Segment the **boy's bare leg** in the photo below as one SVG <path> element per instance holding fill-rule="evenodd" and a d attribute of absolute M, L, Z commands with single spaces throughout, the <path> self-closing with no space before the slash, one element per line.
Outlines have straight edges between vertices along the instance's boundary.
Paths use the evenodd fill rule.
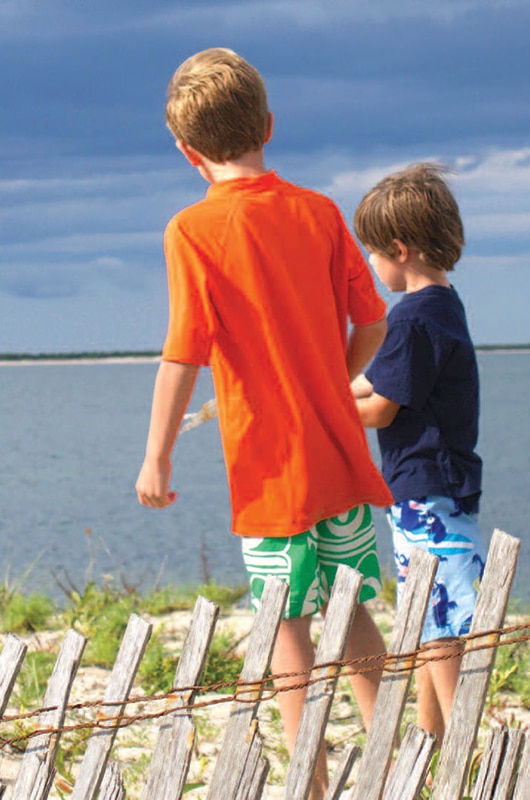
<path fill-rule="evenodd" d="M 314 663 L 315 651 L 310 635 L 311 617 L 283 620 L 280 625 L 272 660 L 272 669 L 274 674 L 299 672 L 310 670 Z M 278 694 L 278 701 L 288 749 L 290 754 L 293 752 L 307 690 L 302 689 L 283 691 Z M 309 800 L 323 800 L 328 784 L 328 776 L 325 746 L 323 746 L 316 767 Z M 301 684 L 311 676 L 307 674 L 298 677 L 275 680 L 275 686 L 279 688 Z"/>
<path fill-rule="evenodd" d="M 418 725 L 425 730 L 436 735 L 440 747 L 449 720 L 462 658 L 461 655 L 445 660 L 433 660 L 416 671 L 418 717 Z M 430 651 L 433 657 L 447 656 L 455 652 L 455 647 L 450 645 L 446 647 L 441 647 Z"/>
<path fill-rule="evenodd" d="M 347 660 L 358 659 L 385 653 L 386 649 L 383 639 L 372 617 L 363 604 L 359 604 L 354 619 L 347 644 L 345 656 Z M 378 688 L 381 678 L 384 659 L 384 654 L 380 660 L 366 664 L 371 670 L 365 673 L 349 675 L 350 680 L 366 729 L 370 728 Z"/>

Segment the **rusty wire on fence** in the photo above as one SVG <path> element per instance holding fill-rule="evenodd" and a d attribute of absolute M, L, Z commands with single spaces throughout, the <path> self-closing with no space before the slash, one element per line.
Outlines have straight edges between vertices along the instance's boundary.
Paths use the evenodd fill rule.
<path fill-rule="evenodd" d="M 100 711 L 95 719 L 65 725 L 55 728 L 37 728 L 12 737 L 0 737 L 0 751 L 8 746 L 15 746 L 40 735 L 53 735 L 85 729 L 121 729 L 139 722 L 159 719 L 172 715 L 187 714 L 191 711 L 221 704 L 235 702 L 253 704 L 261 694 L 261 702 L 268 702 L 281 692 L 299 690 L 329 679 L 333 676 L 360 674 L 377 671 L 389 674 L 412 672 L 430 662 L 456 658 L 473 651 L 492 649 L 530 641 L 530 632 L 516 636 L 509 635 L 530 630 L 530 620 L 519 624 L 465 635 L 457 639 L 436 641 L 410 652 L 397 654 L 385 653 L 349 660 L 342 660 L 316 664 L 310 669 L 298 672 L 273 674 L 261 680 L 220 682 L 204 685 L 173 687 L 168 692 L 134 696 L 118 701 L 99 699 L 66 705 L 66 710 L 71 712 L 103 707 L 108 708 L 151 703 L 157 701 L 181 699 L 179 705 L 169 705 L 165 708 L 150 712 L 110 715 Z M 4 715 L 2 722 L 7 723 L 26 721 L 47 712 L 56 710 L 56 706 L 48 706 L 17 714 Z M 215 693 L 235 686 L 233 693 L 197 701 L 194 696 Z M 283 686 L 274 685 L 275 680 L 303 679 Z M 324 670 L 326 674 L 310 677 L 316 670 Z M 436 656 L 436 649 L 453 650 Z"/>

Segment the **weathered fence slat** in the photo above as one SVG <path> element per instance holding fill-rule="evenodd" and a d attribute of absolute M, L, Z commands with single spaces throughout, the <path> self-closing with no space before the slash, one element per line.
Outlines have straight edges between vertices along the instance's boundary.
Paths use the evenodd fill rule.
<path fill-rule="evenodd" d="M 524 740 L 524 732 L 513 729 L 497 728 L 490 731 L 484 751 L 478 776 L 473 795 L 473 800 L 510 800 L 515 782 L 518 759 Z"/>
<path fill-rule="evenodd" d="M 8 634 L 5 639 L 4 643 L 0 656 L 0 720 L 1 720 L 7 706 L 18 674 L 22 665 L 27 649 L 27 645 L 14 634 Z M 7 787 L 0 779 L 0 799 L 4 796 Z"/>
<path fill-rule="evenodd" d="M 326 666 L 319 668 L 318 664 L 326 664 L 343 659 L 362 584 L 362 576 L 359 572 L 341 564 L 337 571 L 315 659 L 315 666 L 311 675 L 312 679 L 324 679 L 312 684 L 308 688 L 294 749 L 286 779 L 285 795 L 292 800 L 306 800 L 311 790 L 311 784 L 324 737 L 336 685 L 340 670 L 338 666 Z"/>
<path fill-rule="evenodd" d="M 267 777 L 269 772 L 270 764 L 267 758 L 262 755 L 263 745 L 261 737 L 258 733 L 255 738 L 255 740 L 259 749 L 259 753 L 254 771 L 252 780 L 249 791 L 245 800 L 260 800 L 262 797 Z"/>
<path fill-rule="evenodd" d="M 262 739 L 259 733 L 257 720 L 255 719 L 251 724 L 251 728 L 249 732 L 247 752 L 241 754 L 241 758 L 244 762 L 241 778 L 234 800 L 249 800 L 254 782 L 255 774 L 260 764 L 260 760 L 262 756 Z"/>
<path fill-rule="evenodd" d="M 126 795 L 123 780 L 118 765 L 114 762 L 109 762 L 105 771 L 101 784 L 98 800 L 125 800 Z"/>
<path fill-rule="evenodd" d="M 232 800 L 236 793 L 241 777 L 243 765 L 239 762 L 241 753 L 245 751 L 245 741 L 249 732 L 250 725 L 256 714 L 263 690 L 262 682 L 268 671 L 276 637 L 288 594 L 288 585 L 276 577 L 267 577 L 260 605 L 250 636 L 244 666 L 240 676 L 240 681 L 250 684 L 241 688 L 238 693 L 242 700 L 236 699 L 233 705 L 207 798 L 211 800 Z"/>
<path fill-rule="evenodd" d="M 495 790 L 494 800 L 511 800 L 516 779 L 520 756 L 525 740 L 524 732 L 513 728 L 508 730 L 508 736 L 505 748 L 499 776 Z"/>
<path fill-rule="evenodd" d="M 84 757 L 80 767 L 71 800 L 94 800 L 97 796 L 109 756 L 117 731 L 116 720 L 122 713 L 153 627 L 134 613 L 130 618 L 105 692 L 104 701 L 117 704 L 103 706 L 100 713 L 100 719 L 110 718 L 108 727 L 96 730 L 90 737 Z"/>
<path fill-rule="evenodd" d="M 445 800 L 449 798 L 460 798 L 464 787 L 479 726 L 496 649 L 492 647 L 488 649 L 464 652 L 451 715 L 442 746 L 437 770 L 432 789 L 431 800 Z M 470 633 L 499 629 L 503 624 L 520 546 L 520 541 L 497 529 L 492 537 L 485 569 L 479 591 Z M 488 641 L 493 644 L 499 640 L 498 634 L 491 634 Z"/>
<path fill-rule="evenodd" d="M 523 749 L 513 797 L 513 800 L 527 800 L 530 796 L 530 732 L 527 732 L 524 737 L 524 747 Z"/>
<path fill-rule="evenodd" d="M 403 739 L 395 765 L 384 791 L 384 800 L 416 800 L 419 796 L 425 781 L 432 755 L 436 745 L 436 737 L 416 726 L 409 725 Z"/>
<path fill-rule="evenodd" d="M 73 681 L 78 669 L 80 661 L 86 642 L 85 637 L 70 629 L 66 634 L 60 652 L 49 680 L 43 703 L 46 710 L 41 713 L 38 723 L 39 730 L 54 730 L 63 727 L 65 712 Z M 61 733 L 42 733 L 30 741 L 24 755 L 13 790 L 13 797 L 28 800 L 36 800 L 47 797 L 51 787 L 55 773 L 54 760 Z"/>
<path fill-rule="evenodd" d="M 360 748 L 357 745 L 349 744 L 345 748 L 340 761 L 336 768 L 325 796 L 325 800 L 338 800 L 350 775 L 354 764 L 360 752 Z"/>
<path fill-rule="evenodd" d="M 21 667 L 27 650 L 27 645 L 16 636 L 10 633 L 6 638 L 0 656 L 0 720 L 8 703 L 16 678 Z"/>
<path fill-rule="evenodd" d="M 395 664 L 404 670 L 399 672 L 384 672 L 378 692 L 372 721 L 359 767 L 359 778 L 350 795 L 350 800 L 381 800 L 395 743 L 411 679 L 414 659 L 407 655 L 417 650 L 425 615 L 438 562 L 437 558 L 422 550 L 413 547 L 403 593 L 396 617 L 389 650 L 394 655 L 404 654 L 404 659 Z"/>
<path fill-rule="evenodd" d="M 141 795 L 141 800 L 175 800 L 182 795 L 190 763 L 195 736 L 195 730 L 188 706 L 192 704 L 195 692 L 187 691 L 186 693 L 178 692 L 170 699 L 177 712 L 166 717 L 161 726 L 145 785 Z M 192 621 L 181 652 L 174 680 L 174 689 L 194 686 L 198 684 L 204 668 L 219 612 L 218 606 L 199 596 L 196 601 Z"/>

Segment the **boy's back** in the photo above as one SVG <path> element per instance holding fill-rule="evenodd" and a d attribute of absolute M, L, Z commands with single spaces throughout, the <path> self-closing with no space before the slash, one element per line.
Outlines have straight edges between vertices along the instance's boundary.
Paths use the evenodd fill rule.
<path fill-rule="evenodd" d="M 377 294 L 364 261 L 335 205 L 323 196 L 281 180 L 273 171 L 256 177 L 222 181 L 211 186 L 205 200 L 179 213 L 168 225 L 165 239 L 172 313 L 163 356 L 165 360 L 212 365 L 232 497 L 234 531 L 244 535 L 291 535 L 363 501 L 384 506 L 391 498 L 371 460 L 350 389 L 345 360 L 348 315 L 358 326 L 376 322 L 384 316 L 384 305 Z"/>
<path fill-rule="evenodd" d="M 397 502 L 419 495 L 441 494 L 462 498 L 470 497 L 480 492 L 482 463 L 475 451 L 478 436 L 479 392 L 478 372 L 475 353 L 467 326 L 464 308 L 455 290 L 444 286 L 430 286 L 405 295 L 389 314 L 389 326 L 385 342 L 366 375 L 377 393 L 398 402 L 401 407 L 392 424 L 376 431 L 383 456 L 383 472 Z"/>
<path fill-rule="evenodd" d="M 287 582 L 291 590 L 278 632 L 271 667 L 278 674 L 279 704 L 289 750 L 293 750 L 305 696 L 296 676 L 311 671 L 315 654 L 310 632 L 311 617 L 328 603 L 339 565 L 357 569 L 364 575 L 360 599 L 343 656 L 349 660 L 371 657 L 375 666 L 382 668 L 384 643 L 363 602 L 374 596 L 381 582 L 369 502 L 386 506 L 393 498 L 371 460 L 348 380 L 363 369 L 382 342 L 386 328 L 385 305 L 375 291 L 371 276 L 335 205 L 326 198 L 291 185 L 265 169 L 263 149 L 272 136 L 273 114 L 269 111 L 264 82 L 255 68 L 231 50 L 213 48 L 194 55 L 178 68 L 169 85 L 166 119 L 180 151 L 211 185 L 206 200 L 178 214 L 168 225 L 165 240 L 170 296 L 170 323 L 162 360 L 156 378 L 146 454 L 136 485 L 139 503 L 154 508 L 165 508 L 177 498 L 170 488 L 172 450 L 201 365 L 212 364 L 233 512 L 233 532 L 243 535 L 242 546 L 253 609 L 259 606 L 266 576 L 274 575 Z M 365 724 L 369 725 L 381 674 L 376 671 L 350 677 Z M 322 800 L 328 785 L 325 746 L 312 777 L 310 800 Z M 355 325 L 347 337 L 348 315 Z"/>

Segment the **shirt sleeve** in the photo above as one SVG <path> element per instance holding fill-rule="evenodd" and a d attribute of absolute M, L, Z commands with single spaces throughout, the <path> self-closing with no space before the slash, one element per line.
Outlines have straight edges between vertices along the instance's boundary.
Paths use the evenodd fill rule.
<path fill-rule="evenodd" d="M 366 377 L 372 384 L 375 392 L 387 399 L 418 411 L 422 409 L 435 383 L 437 372 L 435 353 L 431 340 L 423 325 L 405 321 L 401 321 L 390 325 L 384 342 L 366 373 Z"/>
<path fill-rule="evenodd" d="M 209 365 L 216 325 L 214 312 L 208 291 L 207 278 L 207 257 L 200 247 L 179 223 L 178 214 L 167 226 L 164 239 L 164 246 L 167 269 L 169 300 L 169 321 L 167 334 L 162 354 L 163 360 L 202 365 Z"/>

